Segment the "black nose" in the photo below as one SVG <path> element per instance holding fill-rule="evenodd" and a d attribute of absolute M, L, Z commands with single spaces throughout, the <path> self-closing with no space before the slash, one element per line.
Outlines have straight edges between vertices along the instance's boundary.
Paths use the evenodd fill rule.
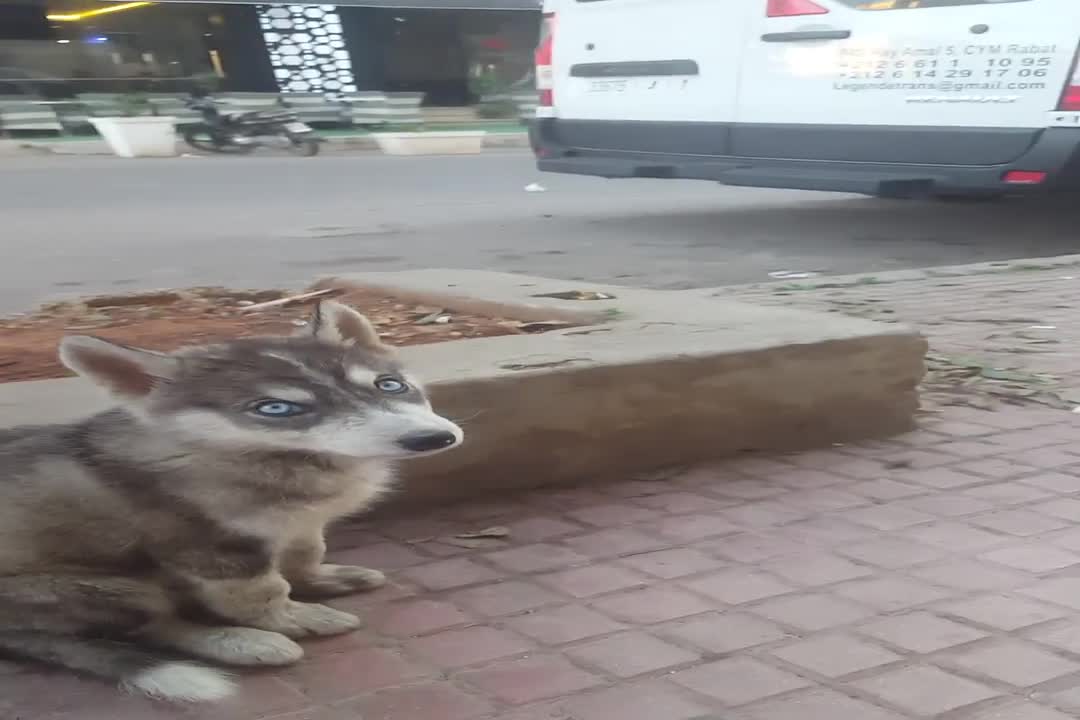
<path fill-rule="evenodd" d="M 427 452 L 447 448 L 457 443 L 457 438 L 453 433 L 446 431 L 419 433 L 402 437 L 396 441 L 400 447 L 413 452 Z"/>

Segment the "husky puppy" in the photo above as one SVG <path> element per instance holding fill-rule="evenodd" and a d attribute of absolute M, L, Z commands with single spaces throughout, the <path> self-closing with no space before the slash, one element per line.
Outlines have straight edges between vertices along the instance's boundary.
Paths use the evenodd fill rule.
<path fill-rule="evenodd" d="M 386 578 L 375 569 L 324 564 L 324 531 L 330 522 L 368 508 L 390 485 L 395 460 L 450 449 L 464 439 L 460 427 L 434 413 L 421 387 L 404 371 L 366 317 L 339 303 L 323 302 L 298 336 L 249 338 L 162 354 L 79 335 L 62 340 L 60 356 L 66 366 L 105 389 L 119 407 L 76 423 L 0 430 L 0 653 L 53 664 L 115 682 L 129 691 L 171 701 L 214 701 L 229 695 L 233 687 L 225 673 L 183 658 L 189 657 L 235 666 L 283 666 L 298 661 L 304 652 L 293 639 L 346 633 L 359 625 L 357 617 L 310 601 L 382 586 Z"/>

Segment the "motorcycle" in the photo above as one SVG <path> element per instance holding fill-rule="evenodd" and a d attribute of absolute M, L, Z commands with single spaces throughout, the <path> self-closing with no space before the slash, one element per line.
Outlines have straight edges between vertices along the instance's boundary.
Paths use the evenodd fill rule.
<path fill-rule="evenodd" d="M 194 95 L 185 102 L 187 106 L 198 111 L 202 116 L 203 122 L 183 127 L 181 131 L 184 141 L 194 149 L 217 153 L 247 154 L 264 145 L 278 146 L 302 156 L 309 157 L 318 154 L 322 140 L 308 124 L 298 121 L 296 113 L 289 110 L 234 113 L 223 113 L 215 100 L 208 96 L 198 97 Z"/>

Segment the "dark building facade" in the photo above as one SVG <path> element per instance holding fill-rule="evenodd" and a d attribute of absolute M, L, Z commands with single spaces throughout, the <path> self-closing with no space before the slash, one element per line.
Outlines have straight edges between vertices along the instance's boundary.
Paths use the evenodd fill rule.
<path fill-rule="evenodd" d="M 208 3 L 179 0 L 168 2 L 104 2 L 100 0 L 0 0 L 0 94 L 62 95 L 77 92 L 117 92 L 140 87 L 178 93 L 195 84 L 232 92 L 307 92 L 404 91 L 425 93 L 427 105 L 454 106 L 472 103 L 482 91 L 528 84 L 540 22 L 539 0 L 368 0 L 344 5 Z"/>

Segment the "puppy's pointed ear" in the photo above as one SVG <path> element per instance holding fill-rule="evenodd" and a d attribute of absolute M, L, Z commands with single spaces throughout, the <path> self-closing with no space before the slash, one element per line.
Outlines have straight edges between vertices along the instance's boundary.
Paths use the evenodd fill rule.
<path fill-rule="evenodd" d="M 175 358 L 165 354 L 124 346 L 91 336 L 68 336 L 60 342 L 59 358 L 66 367 L 103 388 L 119 399 L 127 401 L 136 401 L 144 399 L 159 385 L 173 380 L 179 368 L 179 361 Z"/>
<path fill-rule="evenodd" d="M 308 324 L 309 330 L 316 339 L 333 344 L 364 349 L 371 351 L 385 353 L 391 350 L 380 340 L 377 330 L 367 317 L 342 303 L 326 300 L 318 304 Z"/>

